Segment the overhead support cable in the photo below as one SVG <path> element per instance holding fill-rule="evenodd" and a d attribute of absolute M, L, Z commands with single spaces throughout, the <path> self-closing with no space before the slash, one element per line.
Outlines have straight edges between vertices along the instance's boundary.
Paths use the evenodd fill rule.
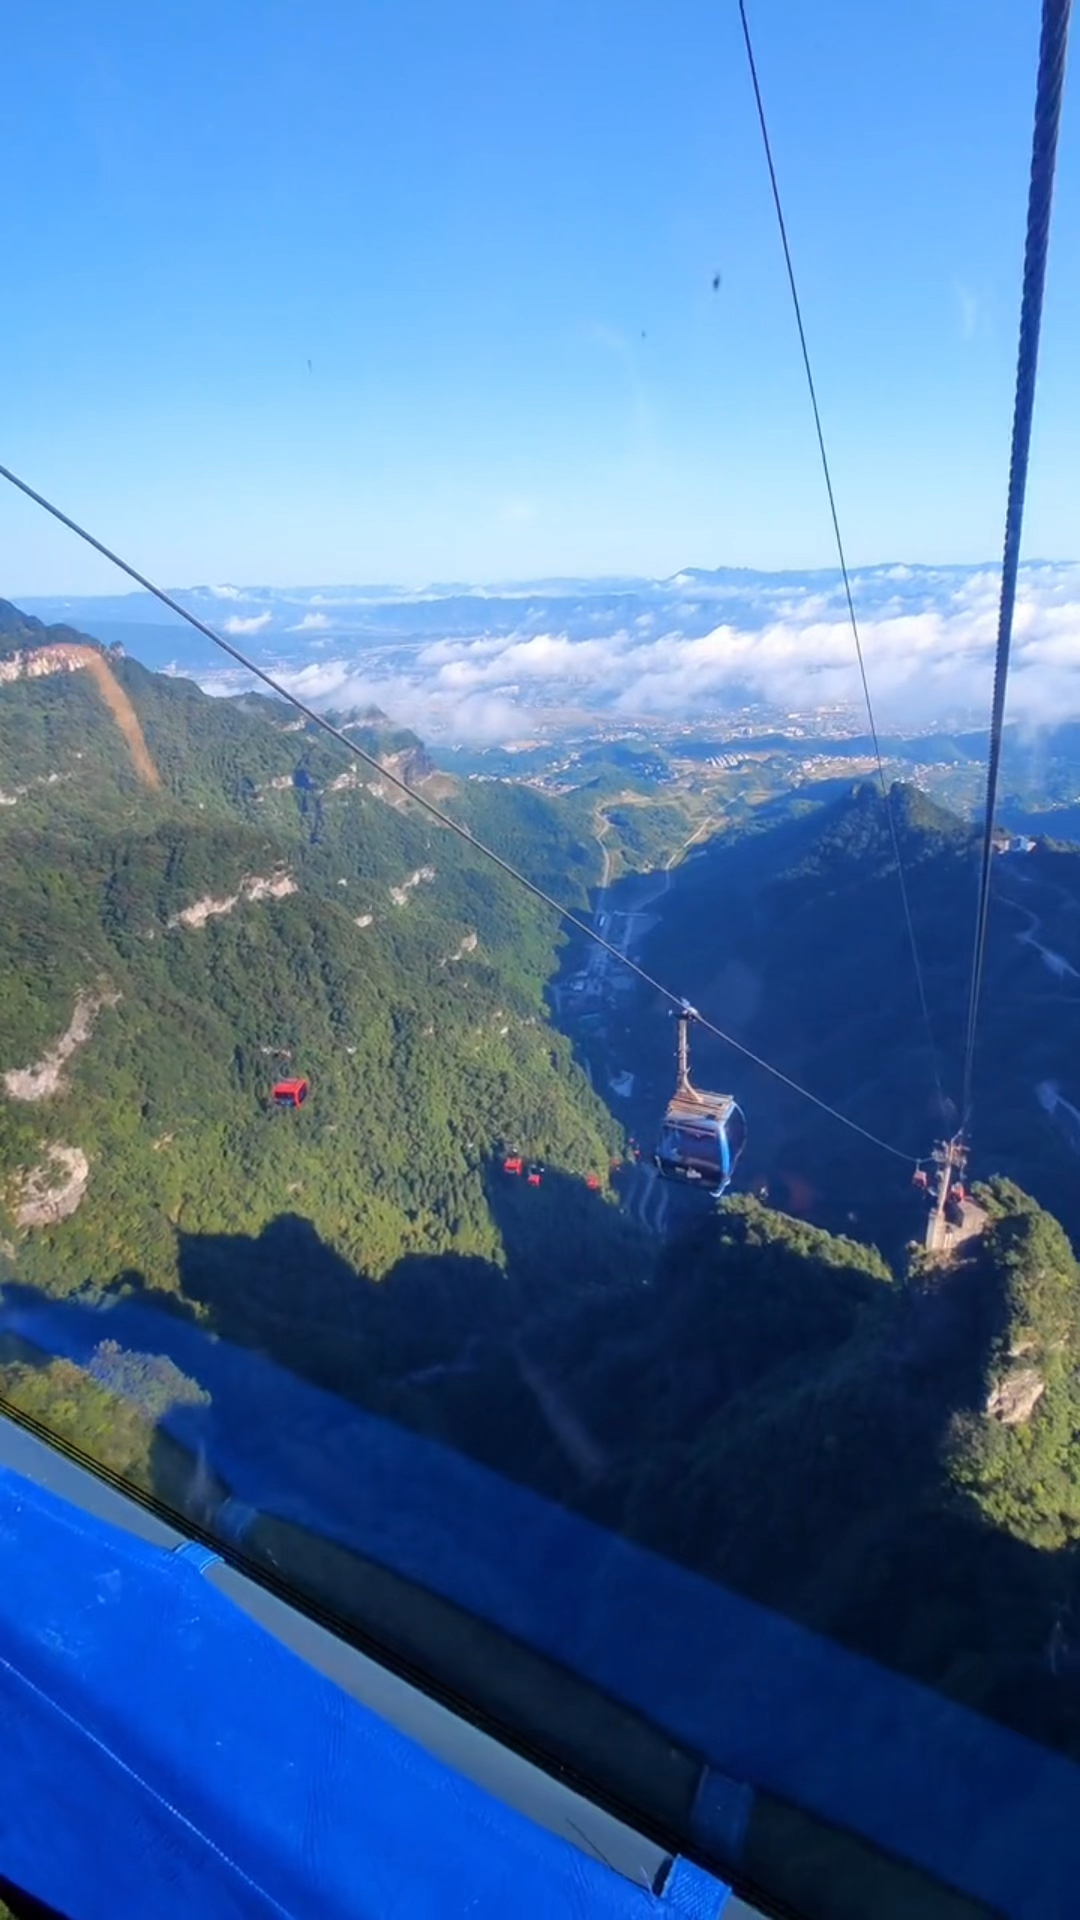
<path fill-rule="evenodd" d="M 906 880 L 896 820 L 885 771 L 847 563 L 799 293 L 745 1 L 739 0 L 739 13 L 762 140 L 808 390 L 834 538 L 882 796 L 890 832 L 906 930 L 940 1109 L 945 1110 L 939 1061 Z"/>
<path fill-rule="evenodd" d="M 1021 311 L 1003 561 L 989 741 L 984 822 L 963 1070 L 962 1126 L 970 1121 L 975 1051 L 984 968 L 991 885 L 994 827 L 1012 632 L 1035 395 L 1059 126 L 1065 73 L 1071 0 L 1043 0 L 1041 33 L 1029 189 Z"/>
<path fill-rule="evenodd" d="M 425 795 L 414 788 L 319 711 L 307 705 L 297 695 L 228 640 L 8 468 L 0 464 L 0 476 L 206 638 L 311 723 L 437 821 L 538 899 L 568 926 L 589 939 L 681 1011 L 687 1004 L 684 1000 L 553 897 Z M 893 1156 L 911 1164 L 914 1156 L 888 1143 L 811 1092 L 699 1013 L 697 1022 L 747 1060 L 846 1127 Z"/>

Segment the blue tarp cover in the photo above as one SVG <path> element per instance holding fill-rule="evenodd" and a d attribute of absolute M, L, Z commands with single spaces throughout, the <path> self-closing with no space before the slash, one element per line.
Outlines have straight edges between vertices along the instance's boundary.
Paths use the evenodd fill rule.
<path fill-rule="evenodd" d="M 638 1887 L 511 1811 L 389 1727 L 274 1639 L 203 1577 L 200 1553 L 166 1551 L 105 1525 L 11 1472 L 0 1470 L 0 1873 L 74 1920 L 260 1920 L 269 1916 L 349 1920 L 624 1920 L 720 1914 L 727 1890 L 680 1861 L 660 1897 Z"/>
<path fill-rule="evenodd" d="M 235 1495 L 217 1519 L 241 1533 L 253 1510 L 273 1514 L 351 1549 L 485 1619 L 644 1716 L 729 1779 L 769 1791 L 1017 1920 L 1068 1920 L 1080 1907 L 1080 1767 L 1058 1755 L 733 1593 L 552 1504 L 445 1446 L 405 1431 L 184 1320 L 125 1299 L 104 1310 L 69 1301 L 25 1303 L 13 1289 L 0 1299 L 0 1323 L 45 1350 L 90 1366 L 103 1338 L 143 1354 L 165 1354 L 211 1396 L 209 1406 L 177 1405 L 162 1415 L 162 1426 L 219 1474 Z"/>

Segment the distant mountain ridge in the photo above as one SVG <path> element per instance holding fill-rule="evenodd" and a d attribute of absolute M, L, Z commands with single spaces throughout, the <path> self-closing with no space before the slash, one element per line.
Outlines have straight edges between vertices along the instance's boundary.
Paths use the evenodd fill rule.
<path fill-rule="evenodd" d="M 741 568 L 686 568 L 666 578 L 633 577 L 570 578 L 489 584 L 440 583 L 420 588 L 346 585 L 284 588 L 257 586 L 171 588 L 172 597 L 226 634 L 264 644 L 289 639 L 313 642 L 328 634 L 430 633 L 497 634 L 566 628 L 581 638 L 638 617 L 694 634 L 708 631 L 722 618 L 759 625 L 776 617 L 777 606 L 793 603 L 801 592 L 813 594 L 817 608 L 842 607 L 842 582 L 835 568 L 783 573 Z M 876 566 L 857 570 L 853 577 L 865 614 L 902 602 L 922 606 L 972 579 L 994 570 L 986 567 Z M 93 632 L 97 624 L 161 625 L 172 619 L 154 598 L 139 590 L 113 596 L 42 597 L 26 603 L 43 621 L 77 621 Z M 182 624 L 171 621 L 178 642 L 185 638 Z"/>
<path fill-rule="evenodd" d="M 665 579 L 561 580 L 481 585 L 440 584 L 417 590 L 376 587 L 200 587 L 177 590 L 179 601 L 261 662 L 302 680 L 316 700 L 350 688 L 349 701 L 373 696 L 429 734 L 508 740 L 519 736 L 531 708 L 570 707 L 592 713 L 694 720 L 759 705 L 782 715 L 833 710 L 849 721 L 863 701 L 844 592 L 836 571 L 766 574 L 747 569 L 689 567 Z M 851 585 L 876 692 L 888 691 L 886 728 L 981 724 L 988 704 L 999 571 L 996 565 L 929 566 L 895 564 L 855 568 Z M 1080 619 L 1080 565 L 1032 561 L 1021 569 L 1011 697 L 1015 716 L 1056 722 L 1077 710 L 1071 676 L 1051 671 L 1046 647 L 1073 608 Z M 144 593 L 106 598 L 35 600 L 34 614 L 74 622 L 106 641 L 126 638 L 149 664 L 193 673 L 219 687 L 236 688 L 235 670 L 206 642 Z"/>

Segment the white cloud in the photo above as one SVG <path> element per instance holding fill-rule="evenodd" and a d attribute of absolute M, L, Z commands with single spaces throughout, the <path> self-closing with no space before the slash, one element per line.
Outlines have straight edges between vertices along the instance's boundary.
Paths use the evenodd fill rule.
<path fill-rule="evenodd" d="M 261 631 L 271 624 L 273 616 L 270 611 L 248 617 L 233 615 L 222 623 L 223 632 L 233 636 L 251 635 Z"/>
<path fill-rule="evenodd" d="M 367 675 L 345 660 L 315 663 L 297 671 L 279 671 L 277 676 L 283 686 L 310 705 L 345 710 L 375 705 L 391 715 L 397 723 L 414 728 L 423 738 L 462 740 L 481 744 L 494 743 L 518 736 L 529 709 L 501 694 L 472 689 L 462 692 L 452 686 L 401 676 Z"/>
<path fill-rule="evenodd" d="M 495 741 L 521 737 L 544 707 L 559 706 L 623 716 L 708 717 L 755 700 L 786 710 L 827 704 L 861 709 L 861 688 L 842 588 L 834 575 L 780 576 L 687 573 L 665 582 L 569 583 L 521 592 L 498 589 L 477 604 L 477 632 L 461 633 L 461 597 L 447 607 L 448 630 L 439 635 L 439 592 L 415 598 L 393 621 L 394 642 L 384 647 L 370 631 L 351 642 L 346 618 L 309 611 L 291 631 L 298 637 L 279 668 L 283 681 L 308 700 L 341 708 L 373 703 L 430 738 Z M 852 583 L 868 675 L 881 728 L 936 720 L 984 724 L 989 708 L 1001 576 L 995 567 L 932 569 L 897 565 L 859 570 Z M 1080 716 L 1080 565 L 1032 564 L 1020 570 L 1008 708 L 1012 717 L 1036 724 Z M 272 617 L 265 613 L 226 622 L 230 633 L 261 631 Z M 314 657 L 332 624 L 335 659 Z M 316 596 L 308 593 L 296 608 L 313 607 Z"/>
<path fill-rule="evenodd" d="M 634 628 L 580 641 L 564 633 L 440 645 L 420 655 L 418 665 L 442 691 L 464 693 L 489 688 L 560 682 L 574 690 L 574 704 L 612 708 L 624 714 L 691 716 L 748 696 L 788 708 L 844 701 L 858 707 L 862 693 L 850 625 L 840 605 L 813 588 L 801 595 L 788 588 L 779 615 L 752 626 L 731 620 L 695 636 L 673 627 L 651 638 Z M 899 599 L 893 591 L 860 620 L 860 635 L 873 694 L 885 725 L 956 715 L 984 717 L 989 703 L 999 581 L 990 571 L 974 571 L 962 581 Z M 1080 568 L 1031 569 L 1021 581 L 1014 628 L 1010 712 L 1020 718 L 1056 720 L 1080 713 Z"/>

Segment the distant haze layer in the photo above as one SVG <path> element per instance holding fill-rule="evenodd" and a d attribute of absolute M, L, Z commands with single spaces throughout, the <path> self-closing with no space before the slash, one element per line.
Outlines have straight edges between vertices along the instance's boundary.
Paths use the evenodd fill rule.
<path fill-rule="evenodd" d="M 618 720 L 702 720 L 754 704 L 784 711 L 860 707 L 861 691 L 842 583 L 836 573 L 772 574 L 720 569 L 683 571 L 669 579 L 552 580 L 486 587 L 453 583 L 412 590 L 384 586 L 277 588 L 222 586 L 177 590 L 176 597 L 312 705 L 342 709 L 374 703 L 432 739 L 504 742 L 567 711 Z M 897 564 L 859 570 L 851 579 L 871 689 L 883 727 L 984 721 L 989 707 L 1000 576 L 996 566 L 919 567 Z M 1021 568 L 1008 710 L 1013 718 L 1036 725 L 1080 716 L 1080 564 L 1033 562 Z M 212 691 L 233 692 L 247 685 L 247 676 L 149 596 L 139 593 L 109 598 L 36 600 L 22 603 L 45 621 L 62 620 L 107 640 L 119 640 L 148 664 L 190 674 Z"/>

